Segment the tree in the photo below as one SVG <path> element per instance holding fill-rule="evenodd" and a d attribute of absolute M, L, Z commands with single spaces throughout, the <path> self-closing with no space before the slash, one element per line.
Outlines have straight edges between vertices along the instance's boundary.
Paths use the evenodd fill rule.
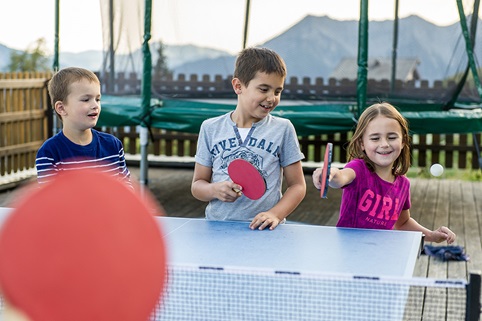
<path fill-rule="evenodd" d="M 165 80 L 167 76 L 171 75 L 173 73 L 168 69 L 167 59 L 165 55 L 165 46 L 162 41 L 159 41 L 153 45 L 157 46 L 156 47 L 156 51 L 158 56 L 157 59 L 155 66 L 153 68 L 153 75 L 156 80 Z"/>
<path fill-rule="evenodd" d="M 46 46 L 46 42 L 45 38 L 40 38 L 34 43 L 34 47 L 29 46 L 26 51 L 21 52 L 12 51 L 10 57 L 10 63 L 8 67 L 10 72 L 22 72 L 43 71 L 47 71 L 51 69 L 48 66 L 48 60 Z"/>

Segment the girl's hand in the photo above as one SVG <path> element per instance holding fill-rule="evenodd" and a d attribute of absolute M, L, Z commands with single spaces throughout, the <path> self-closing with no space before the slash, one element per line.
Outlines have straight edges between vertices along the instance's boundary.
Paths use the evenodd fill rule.
<path fill-rule="evenodd" d="M 320 179 L 322 174 L 323 167 L 323 163 L 322 166 L 319 168 L 318 168 L 313 172 L 312 177 L 313 183 L 315 187 L 319 190 L 321 189 Z"/>
<path fill-rule="evenodd" d="M 426 238 L 426 241 L 439 243 L 445 241 L 449 244 L 451 244 L 455 241 L 456 237 L 456 234 L 451 231 L 448 227 L 443 226 L 432 232 L 429 238 Z"/>
<path fill-rule="evenodd" d="M 321 189 L 321 185 L 320 181 L 322 174 L 323 169 L 323 165 L 319 168 L 318 168 L 313 172 L 312 177 L 313 183 L 315 187 L 319 190 Z M 335 167 L 331 167 L 330 172 L 329 178 L 329 182 L 331 182 L 334 178 L 336 181 L 336 177 L 340 171 L 340 169 Z M 338 188 L 338 186 L 334 186 L 330 185 L 332 187 Z"/>

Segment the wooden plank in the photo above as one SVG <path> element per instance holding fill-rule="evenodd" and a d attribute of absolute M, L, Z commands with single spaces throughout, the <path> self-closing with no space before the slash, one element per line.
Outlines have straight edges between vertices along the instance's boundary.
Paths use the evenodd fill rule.
<path fill-rule="evenodd" d="M 450 195 L 446 194 L 449 189 L 444 188 L 444 181 L 439 179 L 437 180 L 432 179 L 433 183 L 429 185 L 435 185 L 436 181 L 438 188 L 433 190 L 431 198 L 435 200 L 435 214 L 432 227 L 426 224 L 427 228 L 434 229 L 442 225 L 448 225 L 447 223 L 449 204 L 452 198 L 450 196 L 457 198 L 459 195 L 460 185 L 453 182 L 449 185 L 453 188 Z M 447 309 L 451 307 L 448 292 L 445 288 L 427 288 L 426 291 L 424 303 L 424 318 L 439 320 L 448 319 Z M 448 262 L 444 262 L 434 257 L 429 257 L 429 269 L 427 275 L 427 277 L 438 279 L 447 279 Z M 449 320 L 459 320 L 464 318 L 459 315 L 452 315 L 457 314 L 457 310 L 453 310 L 450 315 L 455 318 Z M 452 228 L 457 229 L 457 225 L 450 226 Z M 433 206 L 432 201 L 430 206 Z M 463 270 L 465 273 L 465 266 Z"/>
<path fill-rule="evenodd" d="M 448 187 L 449 193 L 447 196 L 447 200 L 449 202 L 450 222 L 450 227 L 457 235 L 457 239 L 456 244 L 465 247 L 467 238 L 466 237 L 466 229 L 465 225 L 464 220 L 465 213 L 463 203 L 462 196 L 466 187 L 459 181 L 454 180 L 450 182 Z M 465 263 L 466 262 L 462 262 L 462 267 L 463 273 L 464 279 L 467 275 L 467 267 Z M 454 274 L 459 272 L 451 271 Z"/>
<path fill-rule="evenodd" d="M 464 187 L 460 196 L 461 198 L 461 203 L 463 214 L 463 220 L 465 236 L 465 247 L 466 251 L 470 256 L 470 260 L 467 267 L 469 273 L 473 271 L 481 271 L 482 263 L 482 239 L 480 229 L 480 214 L 481 210 L 480 195 L 474 194 L 482 192 L 480 186 L 474 182 L 464 182 Z"/>
<path fill-rule="evenodd" d="M 45 111 L 43 110 L 32 110 L 28 111 L 20 111 L 10 112 L 0 113 L 0 123 L 12 122 L 13 121 L 31 119 L 43 119 L 45 116 Z"/>
<path fill-rule="evenodd" d="M 40 88 L 44 88 L 47 80 L 46 78 L 40 78 L 36 79 L 0 79 L 0 89 L 4 89 L 8 90 L 19 89 Z"/>
<path fill-rule="evenodd" d="M 478 182 L 471 182 L 472 188 L 472 194 L 474 205 L 474 215 L 476 219 L 479 224 L 466 227 L 470 230 L 474 229 L 475 231 L 472 233 L 478 233 L 479 239 L 482 239 L 482 185 L 480 181 Z M 482 245 L 479 240 L 479 246 L 476 245 L 472 248 L 471 248 L 469 253 L 471 257 L 469 268 L 469 272 L 482 272 Z M 482 311 L 481 311 L 479 319 L 482 320 Z M 482 302 L 482 292 L 481 297 L 479 302 Z"/>
<path fill-rule="evenodd" d="M 165 211 L 167 216 L 198 217 L 204 217 L 204 209 L 208 203 L 199 201 L 193 197 L 190 190 L 190 186 L 193 174 L 191 170 L 168 169 L 162 171 L 162 175 L 158 175 L 150 178 L 149 181 L 152 185 L 151 191 L 162 205 Z M 140 177 L 138 171 L 136 175 L 136 177 Z"/>
<path fill-rule="evenodd" d="M 458 154 L 458 168 L 467 168 L 467 150 L 460 150 Z M 466 134 L 463 134 L 459 135 L 459 144 L 463 146 L 469 146 L 468 143 L 468 135 Z"/>
<path fill-rule="evenodd" d="M 424 208 L 424 201 L 426 197 L 427 189 L 426 191 L 427 185 L 427 180 L 420 180 L 410 179 L 411 204 L 411 210 L 410 208 L 411 215 L 417 222 L 420 221 L 420 218 L 425 209 Z"/>
<path fill-rule="evenodd" d="M 424 207 L 429 204 L 424 203 L 429 196 L 427 196 L 427 192 L 428 180 L 417 180 L 411 179 L 411 200 L 412 204 L 410 212 L 413 219 L 420 223 L 421 217 L 424 212 L 431 209 Z M 409 292 L 408 302 L 412 302 L 406 308 L 406 313 L 412 317 L 421 320 L 423 313 L 423 300 L 419 299 L 425 295 L 425 288 L 411 288 Z M 425 255 L 420 255 L 415 266 L 413 275 L 417 277 L 426 277 L 428 273 L 428 266 L 429 258 Z"/>
<path fill-rule="evenodd" d="M 447 226 L 459 236 L 456 244 L 460 245 L 459 240 L 464 238 L 463 213 L 462 208 L 459 208 L 457 199 L 465 188 L 464 182 L 456 181 L 441 180 L 441 184 L 442 188 L 439 197 L 439 205 L 440 211 L 436 218 L 436 226 Z M 454 321 L 463 320 L 465 316 L 464 309 L 460 309 L 460 300 L 459 293 L 455 291 L 447 291 L 447 299 L 446 310 L 447 320 Z M 447 278 L 452 279 L 467 279 L 467 266 L 466 262 L 460 261 L 461 262 L 452 261 L 448 262 L 445 262 L 446 268 Z"/>
<path fill-rule="evenodd" d="M 34 142 L 22 143 L 24 144 L 13 145 L 6 147 L 0 147 L 0 157 L 5 157 L 13 155 L 20 154 L 32 151 L 37 151 L 39 147 L 43 144 L 43 141 L 32 141 Z"/>

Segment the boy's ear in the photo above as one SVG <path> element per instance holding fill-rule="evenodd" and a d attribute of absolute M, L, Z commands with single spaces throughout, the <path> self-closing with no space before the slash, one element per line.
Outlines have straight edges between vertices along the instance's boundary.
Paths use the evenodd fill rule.
<path fill-rule="evenodd" d="M 241 82 L 238 78 L 234 78 L 233 77 L 232 82 L 233 89 L 237 95 L 240 94 L 241 94 Z"/>
<path fill-rule="evenodd" d="M 55 103 L 54 108 L 56 112 L 60 115 L 64 115 L 66 113 L 64 105 L 62 101 L 58 101 L 56 102 Z"/>

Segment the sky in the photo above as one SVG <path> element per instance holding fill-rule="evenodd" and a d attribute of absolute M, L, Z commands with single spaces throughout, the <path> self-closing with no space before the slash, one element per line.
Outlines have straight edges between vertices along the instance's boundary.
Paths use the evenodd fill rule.
<path fill-rule="evenodd" d="M 153 7 L 152 28 L 152 41 L 162 40 L 166 44 L 194 44 L 235 53 L 242 49 L 246 0 L 152 0 Z M 324 16 L 339 20 L 357 20 L 359 15 L 359 0 L 251 0 L 247 46 L 256 45 L 262 43 L 287 30 L 307 15 Z M 55 0 L 0 0 L 0 43 L 14 49 L 24 50 L 35 45 L 36 41 L 40 38 L 46 39 L 46 49 L 53 54 L 55 29 Z M 88 50 L 102 50 L 103 46 L 101 13 L 99 0 L 60 0 L 60 25 L 59 44 L 61 52 L 80 52 Z M 459 20 L 455 0 L 399 0 L 399 17 L 415 14 L 437 25 L 449 25 Z M 369 0 L 369 20 L 393 20 L 395 0 Z M 142 24 L 138 29 L 141 35 L 143 31 Z M 471 3 L 471 0 L 464 0 L 464 3 Z"/>

